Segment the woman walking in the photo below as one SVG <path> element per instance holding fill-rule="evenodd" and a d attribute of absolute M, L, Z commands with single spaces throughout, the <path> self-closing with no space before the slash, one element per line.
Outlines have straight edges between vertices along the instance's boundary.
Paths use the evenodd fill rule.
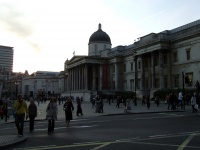
<path fill-rule="evenodd" d="M 36 116 L 37 118 L 37 107 L 33 99 L 32 100 L 31 98 L 30 103 L 28 107 L 29 119 L 29 130 L 30 132 L 34 131 L 34 121 Z"/>
<path fill-rule="evenodd" d="M 65 102 L 64 106 L 63 104 L 63 109 L 65 112 L 66 122 L 66 126 L 69 127 L 70 120 L 72 120 L 72 111 L 74 111 L 74 107 L 72 102 L 70 98 Z"/>
<path fill-rule="evenodd" d="M 195 106 L 197 106 L 195 93 L 193 94 L 192 95 L 191 99 L 192 111 L 193 113 L 198 112 L 198 107 L 195 108 Z"/>
<path fill-rule="evenodd" d="M 55 97 L 52 97 L 48 105 L 47 106 L 46 111 L 47 113 L 46 117 L 48 121 L 48 134 L 50 134 L 54 132 L 55 122 L 56 119 L 57 121 L 57 117 L 58 109 L 56 99 Z"/>

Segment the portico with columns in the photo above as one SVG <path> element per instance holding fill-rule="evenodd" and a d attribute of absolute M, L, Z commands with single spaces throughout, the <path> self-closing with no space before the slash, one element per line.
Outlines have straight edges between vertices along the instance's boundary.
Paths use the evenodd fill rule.
<path fill-rule="evenodd" d="M 188 89 L 194 87 L 195 82 L 199 77 L 199 72 L 200 58 L 196 53 L 200 44 L 200 20 L 171 30 L 167 30 L 159 33 L 151 33 L 140 38 L 132 44 L 127 46 L 118 46 L 111 49 L 111 41 L 109 36 L 102 29 L 101 23 L 98 30 L 91 35 L 88 46 L 88 56 L 75 56 L 65 63 L 65 89 L 63 95 L 83 96 L 89 100 L 89 96 L 104 92 L 134 92 L 136 88 L 137 96 L 141 98 L 144 94 L 147 95 L 153 96 L 154 91 L 162 89 L 173 88 L 181 88 L 182 80 L 183 80 L 181 75 L 183 71 L 190 77 L 190 84 L 186 85 Z M 134 56 L 135 51 L 136 53 L 136 61 L 135 63 Z M 134 83 L 138 83 L 135 88 Z M 136 68 L 132 67 L 136 64 Z"/>

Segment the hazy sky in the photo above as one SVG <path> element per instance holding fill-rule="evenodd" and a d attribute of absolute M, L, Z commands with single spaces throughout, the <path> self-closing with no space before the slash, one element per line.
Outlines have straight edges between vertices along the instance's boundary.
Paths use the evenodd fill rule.
<path fill-rule="evenodd" d="M 88 55 L 88 44 L 90 36 L 98 29 L 98 24 L 102 23 L 102 30 L 106 32 L 111 38 L 112 47 L 115 47 L 119 45 L 129 45 L 133 43 L 135 39 L 153 32 L 158 33 L 165 30 L 170 30 L 183 25 L 200 19 L 200 0 L 0 0 L 0 45 L 9 46 L 14 47 L 14 63 L 13 72 L 24 72 L 26 69 L 30 73 L 38 71 L 62 71 L 64 68 L 64 63 L 67 58 L 70 59 L 73 57 L 73 53 L 75 50 L 75 55 Z"/>

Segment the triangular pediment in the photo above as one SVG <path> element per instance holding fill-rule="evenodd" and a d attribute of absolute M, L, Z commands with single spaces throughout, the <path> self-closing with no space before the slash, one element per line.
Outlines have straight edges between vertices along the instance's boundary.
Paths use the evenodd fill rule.
<path fill-rule="evenodd" d="M 87 56 L 74 56 L 68 61 L 71 63 L 76 62 L 80 60 L 81 60 Z"/>

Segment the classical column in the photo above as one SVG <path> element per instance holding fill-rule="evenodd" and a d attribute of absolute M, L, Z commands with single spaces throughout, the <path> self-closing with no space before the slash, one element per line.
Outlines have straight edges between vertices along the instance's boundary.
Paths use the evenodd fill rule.
<path fill-rule="evenodd" d="M 73 92 L 75 89 L 75 69 L 73 68 L 72 72 L 74 73 L 72 74 L 73 76 L 72 75 L 73 81 L 73 85 L 72 83 L 73 87 Z"/>
<path fill-rule="evenodd" d="M 67 91 L 68 93 L 69 86 L 68 82 L 69 84 L 69 72 L 67 77 L 65 74 L 64 81 L 64 91 Z"/>
<path fill-rule="evenodd" d="M 171 71 L 172 73 L 171 68 L 171 58 L 170 54 L 172 53 L 168 52 L 167 53 L 167 68 L 168 72 L 167 70 L 168 76 L 168 87 L 172 88 L 172 80 Z"/>
<path fill-rule="evenodd" d="M 160 87 L 161 89 L 164 88 L 164 79 L 163 72 L 164 74 L 163 61 L 163 52 L 161 49 L 159 52 L 159 58 L 160 72 Z"/>
<path fill-rule="evenodd" d="M 82 76 L 81 75 L 81 70 L 82 72 L 81 68 L 82 69 L 80 65 L 79 68 L 79 90 L 81 90 L 81 78 Z"/>
<path fill-rule="evenodd" d="M 76 80 L 75 78 L 76 86 L 76 92 L 78 89 L 78 81 L 79 83 L 78 78 L 78 74 L 79 76 L 78 71 L 78 67 L 76 67 Z"/>
<path fill-rule="evenodd" d="M 151 69 L 152 77 L 151 75 L 152 79 L 152 83 L 151 81 L 153 90 L 155 87 L 155 52 L 152 52 L 151 55 Z"/>
<path fill-rule="evenodd" d="M 69 89 L 68 87 L 69 92 L 71 92 L 71 68 L 69 71 L 68 83 L 69 85 L 68 84 Z"/>
<path fill-rule="evenodd" d="M 119 78 L 118 80 L 119 75 L 119 71 L 118 68 L 119 70 L 118 66 L 119 68 L 118 63 L 115 63 L 115 90 L 118 90 L 119 84 L 118 86 Z"/>
<path fill-rule="evenodd" d="M 81 67 L 79 65 L 78 70 L 78 90 L 80 90 L 81 82 Z"/>
<path fill-rule="evenodd" d="M 84 79 L 85 85 L 85 90 L 88 90 L 88 67 L 86 63 L 85 68 L 85 81 Z"/>
<path fill-rule="evenodd" d="M 95 69 L 96 65 L 93 65 L 92 72 L 93 70 L 93 77 L 92 81 L 93 85 L 92 83 L 92 89 L 95 90 L 96 90 L 95 85 L 96 81 L 95 83 L 96 79 L 96 71 L 95 73 L 96 69 L 96 67 Z"/>
<path fill-rule="evenodd" d="M 71 90 L 72 92 L 74 87 L 73 84 L 73 78 L 74 80 L 73 75 L 73 69 L 71 69 Z"/>
<path fill-rule="evenodd" d="M 82 66 L 81 69 L 82 70 L 81 73 L 81 90 L 84 90 L 84 66 Z"/>
<path fill-rule="evenodd" d="M 103 68 L 101 63 L 100 65 L 100 73 L 99 86 L 100 86 L 99 89 L 102 90 L 102 87 L 103 83 L 102 85 L 103 79 Z"/>
<path fill-rule="evenodd" d="M 144 68 L 145 70 L 144 66 L 144 62 L 143 64 L 144 58 L 144 56 L 142 55 L 140 55 L 141 64 L 140 68 L 141 66 L 141 90 L 143 90 L 145 86 L 144 85 L 145 81 L 144 76 L 145 78 L 145 73 Z"/>
<path fill-rule="evenodd" d="M 113 90 L 113 84 L 112 86 L 113 80 L 113 64 L 111 64 L 109 65 L 110 71 L 109 69 L 110 75 L 110 81 L 109 79 L 110 83 L 110 88 L 109 86 L 110 90 Z"/>

